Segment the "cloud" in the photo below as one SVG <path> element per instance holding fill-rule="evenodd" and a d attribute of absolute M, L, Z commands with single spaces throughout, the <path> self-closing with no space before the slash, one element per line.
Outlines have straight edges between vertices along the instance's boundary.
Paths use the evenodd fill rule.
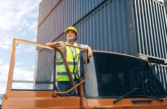
<path fill-rule="evenodd" d="M 31 40 L 34 42 L 37 42 L 37 38 L 35 38 Z"/>
<path fill-rule="evenodd" d="M 22 48 L 24 48 L 24 45 L 22 44 L 20 44 L 16 46 L 16 53 L 21 53 Z"/>
<path fill-rule="evenodd" d="M 19 28 L 15 31 L 19 31 L 23 29 L 24 28 Z"/>
<path fill-rule="evenodd" d="M 36 46 L 32 45 L 23 44 L 19 44 L 16 48 L 16 53 L 25 53 L 26 55 L 26 52 L 35 52 L 36 50 Z"/>
<path fill-rule="evenodd" d="M 34 79 L 34 72 L 27 71 L 27 68 L 22 69 L 18 68 L 14 68 L 14 73 L 13 80 L 18 80 L 33 81 Z M 32 89 L 33 87 L 33 83 L 19 83 L 13 82 L 12 87 L 12 89 Z"/>
<path fill-rule="evenodd" d="M 36 13 L 30 13 L 26 16 L 29 17 L 34 18 L 38 17 L 38 12 Z"/>
<path fill-rule="evenodd" d="M 30 46 L 32 45 L 28 46 L 29 47 L 25 48 L 24 49 L 25 52 L 29 52 L 36 51 L 36 46 Z"/>
<path fill-rule="evenodd" d="M 5 64 L 6 65 L 1 65 L 0 68 L 0 76 L 1 74 L 0 81 L 0 94 L 4 94 L 6 90 L 7 79 L 8 77 L 9 65 Z"/>
<path fill-rule="evenodd" d="M 4 63 L 2 62 L 4 61 L 0 60 L 0 64 Z"/>
<path fill-rule="evenodd" d="M 29 30 L 35 32 L 33 33 L 37 33 L 37 26 L 38 22 L 36 21 L 34 21 L 29 28 Z"/>
<path fill-rule="evenodd" d="M 13 83 L 12 85 L 12 89 L 33 89 L 33 83 Z"/>
<path fill-rule="evenodd" d="M 27 40 L 35 40 L 34 37 L 31 36 L 32 33 L 37 32 L 37 22 L 38 12 L 39 2 L 40 4 L 41 0 L 26 0 L 28 1 L 22 0 L 0 0 L 0 48 L 3 48 L 1 52 L 5 49 L 11 50 L 13 41 L 13 38 L 21 38 Z M 0 58 L 0 94 L 4 94 L 6 90 L 6 86 L 8 75 L 9 70 L 9 66 L 6 61 L 6 60 L 11 57 L 3 56 L 5 58 Z M 15 73 L 14 75 L 17 74 L 17 76 L 13 76 L 17 79 L 19 79 L 21 76 L 23 80 L 24 79 L 32 80 L 33 78 L 33 72 L 27 71 L 26 72 L 26 68 L 24 69 L 16 68 L 14 69 Z M 25 49 L 28 52 L 32 52 L 30 51 L 35 50 L 35 47 L 29 47 Z M 20 52 L 20 51 L 21 46 L 18 51 L 16 48 L 16 53 Z M 20 61 L 19 63 L 16 63 L 16 65 L 21 65 Z M 21 75 L 24 73 L 26 76 Z M 28 85 L 29 88 L 32 85 Z M 32 65 L 29 67 L 32 68 Z M 16 87 L 19 86 L 18 84 Z M 28 35 L 30 36 L 25 36 Z M 22 54 L 25 55 L 27 54 Z"/>
<path fill-rule="evenodd" d="M 0 37 L 0 47 L 4 49 L 8 49 L 11 45 L 13 40 L 12 40 L 15 36 L 13 34 L 5 32 L 6 31 L 1 31 L 0 29 L 0 34 L 1 32 Z"/>
<path fill-rule="evenodd" d="M 22 25 L 24 25 L 28 27 L 29 26 L 31 25 L 26 21 L 28 20 L 23 20 L 22 23 Z"/>
<path fill-rule="evenodd" d="M 17 68 L 18 67 L 14 68 L 14 71 L 13 80 L 26 80 L 33 81 L 34 77 L 34 72 L 28 71 L 27 72 L 27 68 L 23 69 Z M 9 65 L 7 64 L 3 65 L 0 65 L 0 73 L 1 77 L 0 82 L 0 94 L 4 94 L 6 90 L 7 79 L 8 77 Z M 19 83 L 15 83 L 14 85 L 13 83 L 13 87 L 19 89 L 17 88 L 27 89 L 32 88 L 32 84 L 26 84 L 26 85 L 22 83 L 22 84 L 19 85 Z"/>
<path fill-rule="evenodd" d="M 37 12 L 33 13 L 34 10 L 37 9 L 38 9 L 39 3 L 42 1 L 40 0 L 29 0 L 25 2 L 24 0 L 0 0 L 1 4 L 0 5 L 0 29 L 3 30 L 9 30 L 14 29 L 18 30 L 18 28 L 25 26 L 23 22 L 24 21 L 26 16 L 29 17 L 30 17 L 30 16 L 34 18 L 38 16 L 38 13 Z"/>
<path fill-rule="evenodd" d="M 23 33 L 22 30 L 26 31 L 26 32 L 28 35 L 27 31 L 31 32 L 36 35 L 37 33 L 37 19 L 34 20 L 29 18 L 37 18 L 38 16 L 38 11 L 37 13 L 39 6 L 39 2 L 40 4 L 41 0 L 27 0 L 29 1 L 21 0 L 0 0 L 0 36 L 0 47 L 4 49 L 10 49 L 12 44 L 13 38 L 18 38 L 25 39 L 22 37 L 26 35 L 24 31 Z M 16 36 L 15 32 L 20 32 L 18 36 L 18 33 Z M 33 37 L 29 36 L 28 37 L 32 38 Z M 27 40 L 28 38 L 26 36 Z M 29 40 L 33 40 L 31 39 L 29 39 Z"/>
<path fill-rule="evenodd" d="M 20 62 L 16 63 L 16 65 L 22 65 L 23 63 L 24 62 Z"/>
<path fill-rule="evenodd" d="M 26 34 L 26 32 L 24 32 L 19 35 L 21 36 L 25 36 Z"/>
<path fill-rule="evenodd" d="M 15 67 L 14 69 L 14 73 L 13 80 L 29 80 L 33 81 L 34 77 L 33 79 L 34 75 L 34 72 L 27 71 L 27 69 L 22 69 Z"/>

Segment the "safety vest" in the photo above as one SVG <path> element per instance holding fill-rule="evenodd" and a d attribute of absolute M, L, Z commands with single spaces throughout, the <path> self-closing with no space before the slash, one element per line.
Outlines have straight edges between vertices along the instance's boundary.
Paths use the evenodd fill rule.
<path fill-rule="evenodd" d="M 75 49 L 75 57 L 74 59 L 73 54 L 71 48 L 68 46 L 66 46 L 66 50 L 62 50 L 65 55 L 67 62 L 69 66 L 69 68 L 71 72 L 73 79 L 75 78 L 79 79 L 79 77 L 77 75 L 77 67 L 78 59 L 80 52 L 81 51 L 77 48 L 73 48 Z M 57 76 L 57 81 L 70 81 L 69 75 L 66 67 L 64 59 L 62 58 L 59 59 L 59 55 L 61 54 L 57 53 L 57 63 L 56 68 L 57 74 L 56 72 Z M 76 44 L 74 45 L 78 47 L 78 44 L 77 43 L 73 43 Z M 67 45 L 67 42 L 65 42 L 65 45 Z M 80 72 L 78 72 L 78 73 L 80 77 Z"/>

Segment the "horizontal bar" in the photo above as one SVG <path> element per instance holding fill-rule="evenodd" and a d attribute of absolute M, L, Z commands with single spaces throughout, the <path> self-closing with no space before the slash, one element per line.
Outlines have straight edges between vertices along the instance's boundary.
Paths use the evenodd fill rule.
<path fill-rule="evenodd" d="M 53 82 L 45 81 L 34 81 L 22 80 L 13 80 L 13 82 L 22 83 L 32 83 L 45 84 L 53 84 Z"/>

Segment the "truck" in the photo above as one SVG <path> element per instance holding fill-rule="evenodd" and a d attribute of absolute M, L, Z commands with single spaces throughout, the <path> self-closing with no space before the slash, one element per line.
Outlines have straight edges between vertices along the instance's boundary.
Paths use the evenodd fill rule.
<path fill-rule="evenodd" d="M 77 70 L 77 74 L 80 78 L 79 79 L 79 83 L 75 84 L 74 80 L 72 77 L 72 72 L 70 72 L 69 66 L 65 56 L 64 52 L 57 47 L 53 48 L 47 45 L 35 42 L 28 41 L 14 38 L 13 43 L 12 51 L 8 78 L 6 92 L 3 96 L 2 101 L 2 109 L 126 109 L 124 108 L 131 109 L 167 109 L 167 94 L 164 88 L 156 74 L 150 62 L 141 58 L 125 54 L 118 53 L 105 51 L 93 50 L 93 57 L 88 58 L 86 50 L 82 48 L 78 47 L 81 51 L 78 55 Z M 45 57 L 50 61 L 37 62 L 35 67 L 39 67 L 41 70 L 35 69 L 34 81 L 28 81 L 14 80 L 13 77 L 14 73 L 15 63 L 16 48 L 21 44 L 27 45 L 31 45 L 36 47 L 40 47 L 48 53 L 52 51 L 53 55 L 46 54 Z M 65 61 L 61 64 L 65 64 L 70 79 L 71 85 L 67 91 L 60 92 L 57 86 L 56 71 L 57 54 L 61 55 L 61 59 Z M 14 82 L 25 83 L 33 83 L 33 89 L 13 89 Z M 46 67 L 49 63 L 47 62 L 53 63 L 53 70 L 51 70 L 51 73 L 48 73 L 50 69 Z M 46 75 L 40 75 L 41 71 L 45 71 Z M 49 56 L 52 57 L 51 61 L 49 60 Z M 70 47 L 76 47 L 75 45 Z"/>

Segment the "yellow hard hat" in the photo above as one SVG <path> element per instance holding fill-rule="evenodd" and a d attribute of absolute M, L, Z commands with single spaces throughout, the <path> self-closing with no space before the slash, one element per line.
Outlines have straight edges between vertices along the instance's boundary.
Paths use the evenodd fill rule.
<path fill-rule="evenodd" d="M 74 31 L 77 35 L 78 38 L 78 33 L 75 27 L 72 26 L 65 29 L 65 35 L 66 37 L 66 32 L 70 30 Z"/>

